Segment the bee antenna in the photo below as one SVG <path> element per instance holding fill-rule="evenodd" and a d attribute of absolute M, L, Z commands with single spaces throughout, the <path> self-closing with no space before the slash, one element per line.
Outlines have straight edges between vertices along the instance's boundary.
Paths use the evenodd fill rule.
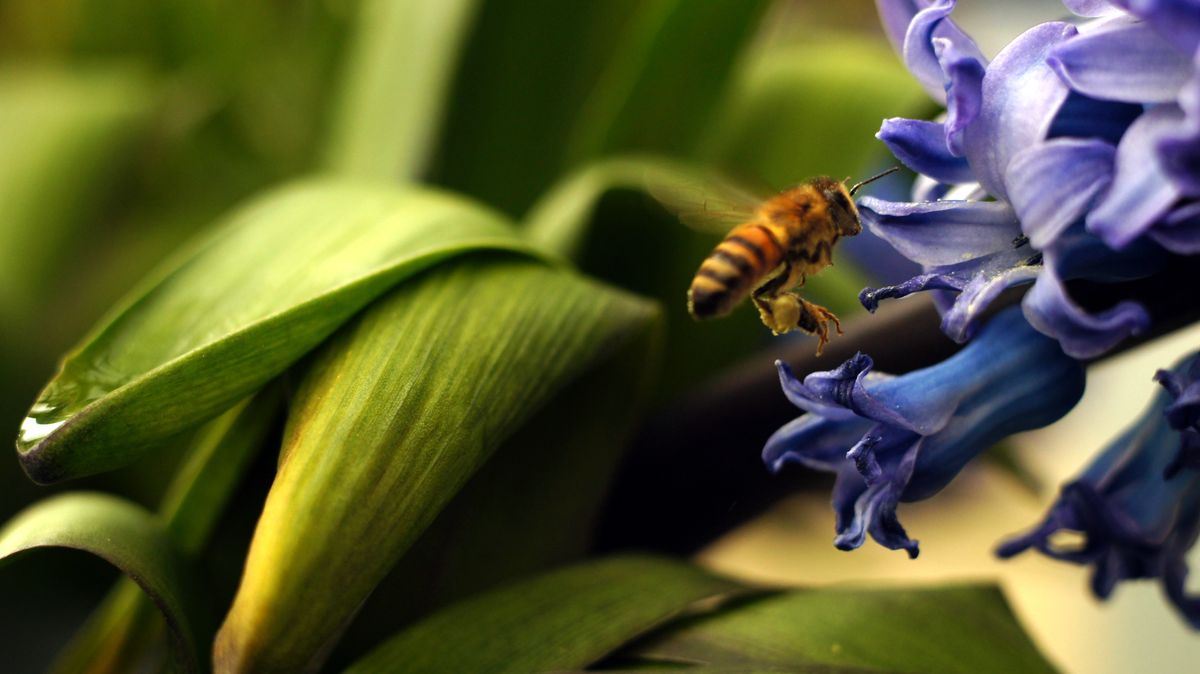
<path fill-rule="evenodd" d="M 849 194 L 853 196 L 857 190 L 866 185 L 889 175 L 900 170 L 901 166 L 894 166 L 874 176 L 864 180 L 856 184 L 849 190 Z"/>

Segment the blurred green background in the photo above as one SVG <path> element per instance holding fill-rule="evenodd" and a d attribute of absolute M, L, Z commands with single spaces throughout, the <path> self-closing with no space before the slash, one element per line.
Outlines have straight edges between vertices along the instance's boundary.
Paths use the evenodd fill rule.
<path fill-rule="evenodd" d="M 258 190 L 305 174 L 335 172 L 397 182 L 417 179 L 461 191 L 517 218 L 582 173 L 602 171 L 607 158 L 649 152 L 722 168 L 735 176 L 780 189 L 815 174 L 858 175 L 886 160 L 872 137 L 883 114 L 916 114 L 929 108 L 880 39 L 872 2 L 851 2 L 835 10 L 790 3 L 605 2 L 579 7 L 547 1 L 458 2 L 422 18 L 402 3 L 327 0 L 310 2 L 5 0 L 0 5 L 0 342 L 0 424 L 13 432 L 60 357 L 135 283 L 212 220 Z M 715 327 L 716 337 L 692 331 L 677 300 L 714 237 L 683 231 L 640 191 L 642 167 L 610 170 L 581 202 L 579 261 L 582 270 L 651 296 L 669 293 L 666 309 L 682 332 L 668 351 L 664 387 L 678 389 L 742 355 L 723 346 L 759 338 L 757 331 Z M 97 482 L 150 504 L 157 498 L 162 467 L 148 463 Z M 49 490 L 33 487 L 8 460 L 0 464 L 0 514 L 7 515 Z M 846 264 L 849 281 L 830 280 L 840 291 L 860 281 Z M 848 310 L 854 299 L 837 295 L 830 302 Z"/>
<path fill-rule="evenodd" d="M 232 0 L 0 0 L 0 425 L 14 438 L 26 411 L 63 356 L 139 281 L 246 198 L 295 178 L 328 174 L 383 184 L 426 183 L 464 194 L 520 222 L 530 239 L 571 260 L 586 274 L 658 301 L 665 315 L 661 361 L 644 382 L 650 415 L 757 350 L 767 340 L 752 311 L 744 307 L 727 321 L 699 326 L 687 317 L 682 296 L 697 265 L 717 239 L 682 227 L 643 192 L 646 173 L 685 174 L 715 169 L 744 182 L 780 189 L 815 175 L 864 176 L 891 161 L 873 135 L 884 116 L 928 117 L 938 112 L 889 49 L 870 1 L 635 0 L 571 3 L 554 0 L 307 0 L 252 3 Z M 70 638 L 117 575 L 102 562 L 54 551 L 18 559 L 0 572 L 0 622 L 6 671 L 40 671 Z M 405 588 L 404 572 L 436 565 L 447 540 L 424 540 L 376 594 L 332 657 L 331 672 L 430 608 L 571 553 L 540 549 L 458 585 L 452 572 L 400 611 L 387 601 Z M 274 470 L 276 439 L 258 456 L 200 559 L 215 606 L 227 607 Z M 181 437 L 175 449 L 154 454 L 128 468 L 54 487 L 35 487 L 12 459 L 0 462 L 0 519 L 59 490 L 87 488 L 116 492 L 151 509 L 157 505 L 187 444 Z M 810 283 L 809 296 L 843 314 L 855 313 L 858 287 L 894 272 L 886 251 L 855 240 L 835 267 Z M 1009 3 L 1000 17 L 988 2 L 963 3 L 964 21 L 990 50 L 1051 11 L 1047 2 Z M 468 505 L 497 496 L 474 482 L 442 519 L 465 520 Z M 773 534 L 827 544 L 827 522 Z M 602 495 L 619 454 L 596 459 L 592 489 Z M 701 557 L 717 567 L 753 577 L 755 562 L 723 563 L 717 545 Z M 576 389 L 543 413 L 545 419 L 571 416 Z M 549 425 L 518 438 L 536 445 L 559 429 Z M 504 536 L 476 531 L 481 556 Z M 818 573 L 787 578 L 789 582 L 828 581 Z M 518 462 L 493 468 L 501 476 L 522 469 Z M 875 187 L 902 195 L 903 180 Z"/>

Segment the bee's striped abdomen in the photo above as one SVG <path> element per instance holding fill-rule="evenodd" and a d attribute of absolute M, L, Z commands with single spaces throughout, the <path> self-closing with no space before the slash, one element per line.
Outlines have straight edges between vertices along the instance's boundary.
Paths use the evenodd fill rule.
<path fill-rule="evenodd" d="M 726 237 L 702 263 L 689 290 L 689 309 L 695 318 L 710 318 L 726 314 L 755 287 L 770 272 L 783 261 L 784 249 L 779 238 L 766 224 L 748 223 L 737 227 Z"/>

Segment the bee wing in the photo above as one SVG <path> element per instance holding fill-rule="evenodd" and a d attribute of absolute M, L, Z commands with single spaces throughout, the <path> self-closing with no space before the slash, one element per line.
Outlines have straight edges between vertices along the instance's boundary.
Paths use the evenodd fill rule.
<path fill-rule="evenodd" d="M 756 211 L 769 196 L 760 195 L 726 180 L 710 176 L 686 178 L 677 175 L 668 180 L 647 180 L 646 190 L 662 205 L 677 216 L 683 224 L 703 232 L 725 234 L 734 226 L 756 219 Z"/>

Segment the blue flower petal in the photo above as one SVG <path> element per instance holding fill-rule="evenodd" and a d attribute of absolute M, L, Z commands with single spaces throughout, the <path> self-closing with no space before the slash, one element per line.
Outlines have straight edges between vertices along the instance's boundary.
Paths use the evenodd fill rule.
<path fill-rule="evenodd" d="M 898 382 L 894 376 L 874 371 L 872 358 L 859 352 L 834 370 L 811 373 L 801 382 L 796 379 L 789 366 L 781 361 L 776 363 L 785 393 L 789 400 L 800 409 L 832 419 L 862 418 L 896 427 L 908 432 L 933 433 L 945 424 L 950 412 L 944 395 L 896 395 Z M 914 381 L 919 382 L 923 391 L 940 390 L 946 386 L 936 383 L 936 375 L 929 373 L 924 375 L 910 374 L 905 387 L 911 388 Z"/>
<path fill-rule="evenodd" d="M 866 529 L 877 543 L 889 549 L 906 551 L 910 559 L 915 559 L 919 554 L 918 542 L 909 538 L 897 515 L 896 510 L 900 497 L 911 478 L 924 438 L 917 438 L 903 452 L 898 454 L 899 459 L 886 478 L 869 485 L 867 490 L 858 501 L 864 507 L 856 508 L 856 515 L 861 512 L 861 518 L 867 522 Z M 843 550 L 846 542 L 838 538 L 834 543 Z"/>
<path fill-rule="evenodd" d="M 1160 38 L 1153 28 L 1142 22 L 1114 21 L 1097 30 L 1083 33 L 1062 42 L 1051 50 L 1047 62 L 1073 90 L 1094 98 L 1135 103 L 1158 103 L 1175 101 L 1180 89 L 1192 74 L 1191 58 Z"/>
<path fill-rule="evenodd" d="M 933 44 L 934 37 L 946 40 L 953 44 L 958 53 L 975 59 L 982 63 L 987 62 L 975 42 L 959 29 L 948 17 L 955 7 L 955 0 L 935 0 L 915 14 L 908 25 L 901 53 L 908 68 L 934 99 L 940 103 L 946 103 L 945 76 Z"/>
<path fill-rule="evenodd" d="M 897 54 L 903 54 L 904 41 L 911 22 L 917 13 L 930 5 L 933 0 L 876 0 L 877 9 L 884 31 Z"/>
<path fill-rule="evenodd" d="M 1069 226 L 1083 217 L 1100 194 L 1107 188 L 1112 176 L 1116 148 L 1103 141 L 1090 139 L 1058 138 L 1035 145 L 1015 155 L 1006 172 L 1006 179 L 1013 208 L 1021 220 L 1023 230 L 1034 247 L 1041 249 L 1049 245 Z"/>
<path fill-rule="evenodd" d="M 953 294 L 940 296 L 944 299 L 950 298 L 945 305 L 947 309 L 954 303 L 952 298 L 968 284 L 970 279 L 951 276 L 939 273 L 926 273 L 911 278 L 899 284 L 879 287 L 868 287 L 859 292 L 859 300 L 866 310 L 874 314 L 880 302 L 885 299 L 899 299 L 922 291 L 953 291 Z"/>
<path fill-rule="evenodd" d="M 1010 248 L 1014 240 L 1021 236 L 1019 221 L 1009 205 L 1003 202 L 961 201 L 918 202 L 910 203 L 885 201 L 865 196 L 858 205 L 863 224 L 873 233 L 889 242 L 896 250 L 909 259 L 926 266 L 940 266 L 957 264 Z"/>
<path fill-rule="evenodd" d="M 1009 198 L 1004 180 L 1009 162 L 1016 153 L 1046 138 L 1056 113 L 1066 99 L 1069 89 L 1045 61 L 1050 49 L 1078 33 L 1075 27 L 1061 22 L 1050 22 L 1034 27 L 1018 37 L 1003 50 L 988 67 L 983 80 L 982 109 L 977 119 L 964 130 L 964 151 L 978 180 L 990 194 L 1001 199 Z"/>
<path fill-rule="evenodd" d="M 854 444 L 872 426 L 872 422 L 854 417 L 844 418 L 834 418 L 810 413 L 793 420 L 779 429 L 768 439 L 762 454 L 763 461 L 772 472 L 780 472 L 787 464 L 795 463 L 812 469 L 836 472 L 845 462 L 846 448 Z M 799 446 L 803 451 L 794 451 Z"/>
<path fill-rule="evenodd" d="M 1175 253 L 1182 255 L 1193 255 L 1200 254 L 1200 201 L 1186 204 L 1175 209 L 1157 226 L 1148 232 L 1148 236 L 1163 247 Z"/>
<path fill-rule="evenodd" d="M 856 517 L 858 500 L 867 491 L 867 484 L 852 464 L 843 458 L 839 465 L 829 470 L 837 475 L 832 491 L 831 502 L 835 512 L 835 529 L 840 540 L 843 536 L 848 540 L 857 540 L 860 547 L 865 537 L 865 524 L 860 517 Z M 840 549 L 853 549 L 839 546 Z M 855 442 L 852 438 L 849 442 Z"/>
<path fill-rule="evenodd" d="M 1119 248 L 1126 246 L 1162 218 L 1181 195 L 1180 189 L 1167 176 L 1158 156 L 1156 144 L 1166 134 L 1178 128 L 1184 117 L 1182 109 L 1174 105 L 1159 105 L 1149 110 L 1135 121 L 1117 147 L 1114 178 L 1111 187 L 1087 217 L 1088 229 L 1099 236 L 1112 247 Z"/>
<path fill-rule="evenodd" d="M 1145 21 L 1183 53 L 1194 54 L 1200 46 L 1200 3 L 1195 0 L 1118 0 L 1115 4 L 1123 8 L 1132 15 Z"/>
<path fill-rule="evenodd" d="M 963 447 L 974 447 L 982 451 L 1015 432 L 1049 425 L 1071 410 L 1082 395 L 1085 385 L 1085 374 L 1078 362 L 1065 356 L 1055 341 L 1043 338 L 1028 338 L 1022 348 L 1011 353 L 992 351 L 990 357 L 997 360 L 1012 359 L 1006 363 L 992 363 L 993 372 L 1010 372 L 1023 368 L 1033 368 L 1018 377 L 1011 378 L 1005 385 L 982 388 L 962 400 L 954 417 L 940 432 L 927 438 L 919 456 L 914 475 L 904 492 L 902 501 L 913 501 L 928 498 L 946 486 L 976 455 L 963 451 Z M 1009 311 L 1010 320 L 1021 318 L 1018 311 Z M 1019 328 L 1034 333 L 1028 325 Z"/>
<path fill-rule="evenodd" d="M 857 417 L 854 412 L 838 395 L 825 394 L 826 387 L 819 387 L 816 391 L 810 388 L 807 381 L 800 381 L 786 362 L 776 360 L 776 365 L 783 391 L 790 402 L 802 410 L 834 419 L 848 419 Z M 865 377 L 870 368 L 870 358 L 858 355 L 832 371 L 819 373 L 839 382 L 848 390 L 851 386 L 850 382 L 856 380 L 860 374 Z M 860 361 L 860 357 L 866 359 L 866 366 Z"/>
<path fill-rule="evenodd" d="M 1033 547 L 1055 559 L 1093 566 L 1092 591 L 1101 598 L 1107 597 L 1120 581 L 1142 578 L 1159 578 L 1167 595 L 1194 627 L 1200 627 L 1200 599 L 1187 596 L 1184 590 L 1188 572 L 1185 555 L 1200 533 L 1200 471 L 1186 469 L 1165 480 L 1163 474 L 1174 457 L 1180 435 L 1167 424 L 1164 412 L 1171 398 L 1165 391 L 1158 394 L 1148 410 L 1073 481 L 1063 487 L 1059 497 L 1042 522 L 1031 531 L 1001 544 L 996 553 L 1007 558 Z M 1056 541 L 1055 534 L 1061 530 L 1083 533 L 1083 544 L 1065 547 Z"/>
<path fill-rule="evenodd" d="M 1095 314 L 1088 313 L 1068 296 L 1055 268 L 1054 260 L 1048 251 L 1045 266 L 1033 287 L 1026 295 L 1022 303 L 1026 317 L 1033 326 L 1043 333 L 1056 339 L 1067 354 L 1080 359 L 1093 358 L 1109 350 L 1129 336 L 1142 333 L 1150 325 L 1150 318 L 1144 307 L 1134 302 L 1124 301 L 1105 311 Z"/>
<path fill-rule="evenodd" d="M 1180 433 L 1181 438 L 1180 447 L 1175 458 L 1166 469 L 1164 475 L 1169 479 L 1185 468 L 1200 469 L 1200 354 L 1195 354 L 1172 370 L 1158 370 L 1153 378 L 1163 386 L 1171 400 L 1164 411 L 1164 416 L 1171 427 Z"/>
<path fill-rule="evenodd" d="M 868 535 L 887 548 L 905 550 L 915 558 L 918 544 L 907 536 L 896 515 L 898 502 L 926 498 L 942 488 L 975 456 L 1006 435 L 1053 422 L 1072 407 L 1082 393 L 1083 370 L 1052 341 L 1037 333 L 1014 307 L 997 315 L 969 345 L 942 363 L 897 377 L 872 376 L 870 359 L 860 354 L 834 371 L 810 374 L 803 383 L 792 381 L 791 399 L 801 390 L 802 409 L 810 409 L 809 400 L 837 401 L 856 414 L 851 418 L 808 415 L 783 427 L 770 439 L 763 458 L 772 469 L 791 461 L 837 474 L 833 502 L 837 517 L 837 547 L 848 550 L 860 546 Z M 837 461 L 839 443 L 844 455 Z"/>
<path fill-rule="evenodd" d="M 958 343 L 964 343 L 973 336 L 979 320 L 992 301 L 1007 289 L 1035 281 L 1042 269 L 1041 265 L 1025 259 L 1014 263 L 1009 256 L 997 256 L 992 260 L 998 269 L 983 271 L 975 274 L 963 288 L 948 311 L 943 312 L 942 332 Z"/>
<path fill-rule="evenodd" d="M 965 52 L 961 45 L 944 38 L 935 38 L 932 43 L 945 77 L 947 117 L 945 125 L 945 144 L 954 156 L 962 157 L 964 153 L 963 131 L 979 116 L 982 104 L 982 85 L 986 67 L 973 43 Z"/>
<path fill-rule="evenodd" d="M 896 158 L 910 169 L 942 183 L 969 183 L 975 180 L 966 159 L 954 156 L 947 148 L 945 126 L 941 123 L 900 118 L 891 118 L 884 121 L 876 137 L 885 143 Z"/>
<path fill-rule="evenodd" d="M 1157 146 L 1164 170 L 1181 192 L 1192 197 L 1200 197 L 1200 52 L 1197 52 L 1193 78 L 1181 90 L 1178 102 L 1184 114 L 1184 118 L 1173 128 L 1166 129 L 1158 141 Z"/>
<path fill-rule="evenodd" d="M 1063 3 L 1071 12 L 1081 16 L 1090 17 L 1099 17 L 1118 13 L 1122 11 L 1115 7 L 1107 0 L 1063 0 Z"/>

